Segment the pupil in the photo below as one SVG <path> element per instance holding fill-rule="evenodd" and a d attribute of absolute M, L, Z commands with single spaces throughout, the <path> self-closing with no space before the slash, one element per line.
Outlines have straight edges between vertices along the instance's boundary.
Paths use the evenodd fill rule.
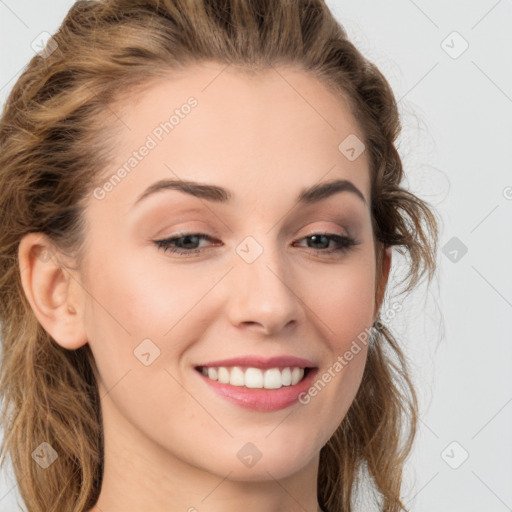
<path fill-rule="evenodd" d="M 323 238 L 325 242 L 326 240 L 328 245 L 328 243 L 327 239 L 325 235 L 314 235 L 310 238 L 312 238 L 314 243 L 318 241 L 319 238 Z M 322 244 L 325 245 L 325 244 L 326 243 Z"/>
<path fill-rule="evenodd" d="M 197 242 L 197 236 L 195 235 L 187 235 L 183 237 L 184 242 L 183 246 L 184 245 L 189 248 L 187 242 L 188 241 L 189 243 L 190 239 L 195 239 L 195 242 Z M 193 241 L 192 244 L 193 245 L 195 245 Z"/>

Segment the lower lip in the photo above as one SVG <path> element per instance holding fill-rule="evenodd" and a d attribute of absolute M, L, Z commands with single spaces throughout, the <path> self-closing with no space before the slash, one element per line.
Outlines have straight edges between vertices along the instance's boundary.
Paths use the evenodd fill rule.
<path fill-rule="evenodd" d="M 275 411 L 283 409 L 297 402 L 300 394 L 308 390 L 318 369 L 316 368 L 310 368 L 305 378 L 295 385 L 283 386 L 278 389 L 258 389 L 248 388 L 244 386 L 235 386 L 218 382 L 207 377 L 195 370 L 204 381 L 207 384 L 218 394 L 229 401 L 243 408 L 260 411 Z"/>

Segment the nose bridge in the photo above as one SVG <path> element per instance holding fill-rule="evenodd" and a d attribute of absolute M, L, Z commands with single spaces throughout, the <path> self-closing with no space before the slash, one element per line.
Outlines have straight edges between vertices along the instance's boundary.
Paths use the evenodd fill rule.
<path fill-rule="evenodd" d="M 286 255 L 269 233 L 266 235 L 247 236 L 236 248 L 237 260 L 236 269 L 233 276 L 236 281 L 235 291 L 231 297 L 231 321 L 236 324 L 245 323 L 258 323 L 268 332 L 275 332 L 282 328 L 292 321 L 299 321 L 301 306 L 297 293 L 294 289 L 292 273 L 286 262 Z"/>

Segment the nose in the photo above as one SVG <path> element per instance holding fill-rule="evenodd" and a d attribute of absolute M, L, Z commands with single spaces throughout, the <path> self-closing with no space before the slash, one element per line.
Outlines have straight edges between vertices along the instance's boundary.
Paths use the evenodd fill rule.
<path fill-rule="evenodd" d="M 304 305 L 300 296 L 299 284 L 293 277 L 292 270 L 286 261 L 286 256 L 277 249 L 273 249 L 267 246 L 257 258 L 250 263 L 237 256 L 236 268 L 231 272 L 230 286 L 228 304 L 228 312 L 231 324 L 239 328 L 248 328 L 268 335 L 272 335 L 301 322 L 304 315 Z"/>

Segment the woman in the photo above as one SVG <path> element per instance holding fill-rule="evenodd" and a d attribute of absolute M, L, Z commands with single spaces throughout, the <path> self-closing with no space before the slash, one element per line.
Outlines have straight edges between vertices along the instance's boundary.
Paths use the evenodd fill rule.
<path fill-rule="evenodd" d="M 0 392 L 4 399 L 2 456 L 11 455 L 21 495 L 29 511 L 230 511 L 353 511 L 359 482 L 374 486 L 380 511 L 405 510 L 400 495 L 402 469 L 415 435 L 417 406 L 404 355 L 385 323 L 402 308 L 397 302 L 382 309 L 394 246 L 409 257 L 406 291 L 434 272 L 437 237 L 437 221 L 429 205 L 402 187 L 403 169 L 394 143 L 400 128 L 395 98 L 384 76 L 357 51 L 321 0 L 265 1 L 106 0 L 76 2 L 43 54 L 33 59 L 10 93 L 0 124 L 1 281 L 2 361 Z"/>

